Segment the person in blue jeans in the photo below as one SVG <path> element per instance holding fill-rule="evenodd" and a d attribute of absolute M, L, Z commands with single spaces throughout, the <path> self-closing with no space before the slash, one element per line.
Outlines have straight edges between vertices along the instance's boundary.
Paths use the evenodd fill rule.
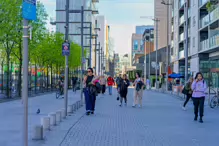
<path fill-rule="evenodd" d="M 107 82 L 109 91 L 109 95 L 112 95 L 112 87 L 114 84 L 114 80 L 110 75 L 107 79 Z"/>
<path fill-rule="evenodd" d="M 207 88 L 206 82 L 205 81 L 201 72 L 198 72 L 195 77 L 195 79 L 192 84 L 192 88 L 193 92 L 192 95 L 194 107 L 194 112 L 195 116 L 194 120 L 197 121 L 198 115 L 198 113 L 200 117 L 199 122 L 202 123 L 203 123 L 204 109 L 205 95 L 205 91 Z"/>
<path fill-rule="evenodd" d="M 96 95 L 97 91 L 95 85 L 95 80 L 98 80 L 99 78 L 98 76 L 94 76 L 93 74 L 93 70 L 92 68 L 88 68 L 87 72 L 88 72 L 86 76 L 84 78 L 84 82 L 83 80 L 84 86 L 84 87 L 83 91 L 85 96 L 86 110 L 86 115 L 94 114 L 95 108 Z"/>

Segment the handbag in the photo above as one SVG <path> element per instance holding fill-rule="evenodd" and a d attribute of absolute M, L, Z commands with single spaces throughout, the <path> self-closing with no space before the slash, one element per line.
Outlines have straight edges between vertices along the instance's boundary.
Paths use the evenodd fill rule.
<path fill-rule="evenodd" d="M 187 95 L 189 91 L 184 87 L 182 91 L 183 94 Z"/>

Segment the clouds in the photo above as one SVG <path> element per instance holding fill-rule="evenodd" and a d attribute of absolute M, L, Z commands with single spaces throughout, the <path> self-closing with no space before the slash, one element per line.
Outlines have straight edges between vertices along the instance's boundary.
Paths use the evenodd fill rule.
<path fill-rule="evenodd" d="M 56 5 L 56 0 L 38 0 L 48 7 L 51 6 L 55 7 Z"/>

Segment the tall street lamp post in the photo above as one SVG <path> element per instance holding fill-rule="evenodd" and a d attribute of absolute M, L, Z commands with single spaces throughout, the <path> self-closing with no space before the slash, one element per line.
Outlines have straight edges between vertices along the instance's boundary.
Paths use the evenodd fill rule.
<path fill-rule="evenodd" d="M 161 4 L 168 6 L 167 7 L 167 39 L 166 54 L 166 91 L 168 91 L 168 77 L 169 75 L 168 76 L 169 61 L 169 6 L 173 4 L 168 2 L 170 1 L 168 0 L 167 1 L 166 3 L 164 0 L 162 0 Z"/>

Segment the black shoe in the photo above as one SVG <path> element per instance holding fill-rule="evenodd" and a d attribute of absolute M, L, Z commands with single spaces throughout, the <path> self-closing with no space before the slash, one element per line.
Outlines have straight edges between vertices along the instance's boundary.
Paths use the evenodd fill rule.
<path fill-rule="evenodd" d="M 194 121 L 197 121 L 197 116 L 195 116 Z"/>
<path fill-rule="evenodd" d="M 90 112 L 86 112 L 86 115 L 90 115 Z"/>
<path fill-rule="evenodd" d="M 199 120 L 200 123 L 203 123 L 203 121 L 201 117 Z"/>
<path fill-rule="evenodd" d="M 92 112 L 89 113 L 94 114 L 93 110 Z"/>

